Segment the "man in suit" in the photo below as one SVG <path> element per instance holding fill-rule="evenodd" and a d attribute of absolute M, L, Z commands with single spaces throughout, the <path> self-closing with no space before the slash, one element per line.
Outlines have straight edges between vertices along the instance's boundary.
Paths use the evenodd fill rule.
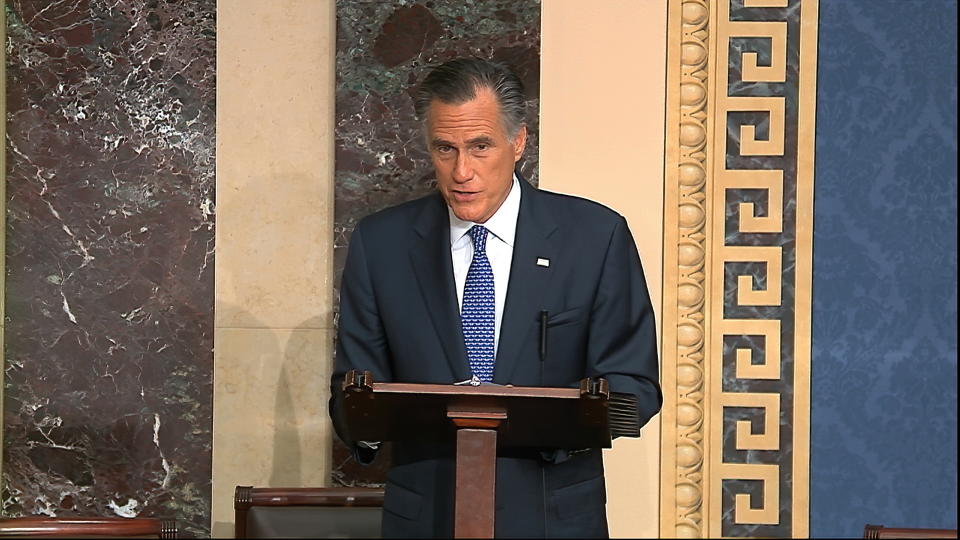
<path fill-rule="evenodd" d="M 501 65 L 469 57 L 434 68 L 421 85 L 415 100 L 437 176 L 438 193 L 369 215 L 354 230 L 343 275 L 336 365 L 332 379 L 331 416 L 343 439 L 341 380 L 348 369 L 369 370 L 375 381 L 455 384 L 488 382 L 521 386 L 574 386 L 585 377 L 607 378 L 611 391 L 632 395 L 641 425 L 658 411 L 663 399 L 659 388 L 654 317 L 637 250 L 624 218 L 608 208 L 584 199 L 537 190 L 514 173 L 526 143 L 525 98 L 520 80 Z M 497 452 L 495 528 L 497 537 L 607 537 L 602 450 L 501 449 Z M 409 441 L 395 442 L 384 502 L 383 535 L 409 538 L 453 535 L 454 445 Z M 346 440 L 361 461 L 371 460 L 376 443 Z M 542 355 L 539 333 L 544 311 L 549 340 Z"/>

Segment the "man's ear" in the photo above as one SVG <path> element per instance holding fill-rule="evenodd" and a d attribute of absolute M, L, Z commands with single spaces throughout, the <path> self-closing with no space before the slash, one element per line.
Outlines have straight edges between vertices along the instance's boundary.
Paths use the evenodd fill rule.
<path fill-rule="evenodd" d="M 519 161 L 525 148 L 527 133 L 526 124 L 520 126 L 513 141 L 515 162 Z"/>

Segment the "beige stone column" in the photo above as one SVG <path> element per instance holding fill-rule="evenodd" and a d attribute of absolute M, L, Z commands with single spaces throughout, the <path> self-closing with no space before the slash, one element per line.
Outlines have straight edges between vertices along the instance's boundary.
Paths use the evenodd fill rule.
<path fill-rule="evenodd" d="M 335 13 L 333 0 L 222 0 L 217 5 L 217 189 L 212 532 L 215 537 L 233 537 L 233 493 L 236 485 L 271 486 L 323 486 L 329 477 L 331 431 L 326 410 L 332 333 L 333 146 Z"/>
<path fill-rule="evenodd" d="M 606 0 L 598 2 L 575 0 L 549 0 L 542 4 L 540 175 L 542 188 L 587 197 L 614 208 L 627 218 L 640 252 L 659 327 L 661 320 L 663 212 L 663 179 L 666 35 L 666 0 Z M 660 424 L 658 415 L 644 428 L 640 439 L 619 439 L 605 455 L 610 532 L 613 537 L 654 537 L 658 535 L 659 504 Z"/>

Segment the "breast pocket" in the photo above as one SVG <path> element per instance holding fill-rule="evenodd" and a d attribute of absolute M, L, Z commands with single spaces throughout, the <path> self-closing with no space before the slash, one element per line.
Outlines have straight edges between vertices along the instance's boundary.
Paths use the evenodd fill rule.
<path fill-rule="evenodd" d="M 588 310 L 579 307 L 548 314 L 545 329 L 540 321 L 536 323 L 537 332 L 542 332 L 536 339 L 537 350 L 544 355 L 543 373 L 540 377 L 540 384 L 551 386 L 567 386 L 575 383 L 584 377 L 584 365 L 586 354 Z M 545 343 L 541 341 L 545 337 Z"/>
<path fill-rule="evenodd" d="M 547 327 L 550 328 L 576 323 L 582 320 L 582 314 L 584 310 L 580 308 L 572 308 L 553 314 L 548 314 L 547 323 Z"/>

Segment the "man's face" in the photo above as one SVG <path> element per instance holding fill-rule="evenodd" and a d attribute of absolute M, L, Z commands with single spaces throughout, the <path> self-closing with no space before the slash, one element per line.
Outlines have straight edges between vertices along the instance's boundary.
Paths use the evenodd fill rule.
<path fill-rule="evenodd" d="M 501 117 L 499 105 L 493 93 L 488 89 L 480 89 L 475 98 L 462 104 L 452 105 L 433 100 L 428 113 L 428 142 L 441 194 L 456 216 L 463 221 L 483 223 L 493 216 L 510 192 L 514 165 L 520 159 L 525 145 L 526 131 L 525 126 L 519 129 L 515 138 L 511 140 Z"/>

